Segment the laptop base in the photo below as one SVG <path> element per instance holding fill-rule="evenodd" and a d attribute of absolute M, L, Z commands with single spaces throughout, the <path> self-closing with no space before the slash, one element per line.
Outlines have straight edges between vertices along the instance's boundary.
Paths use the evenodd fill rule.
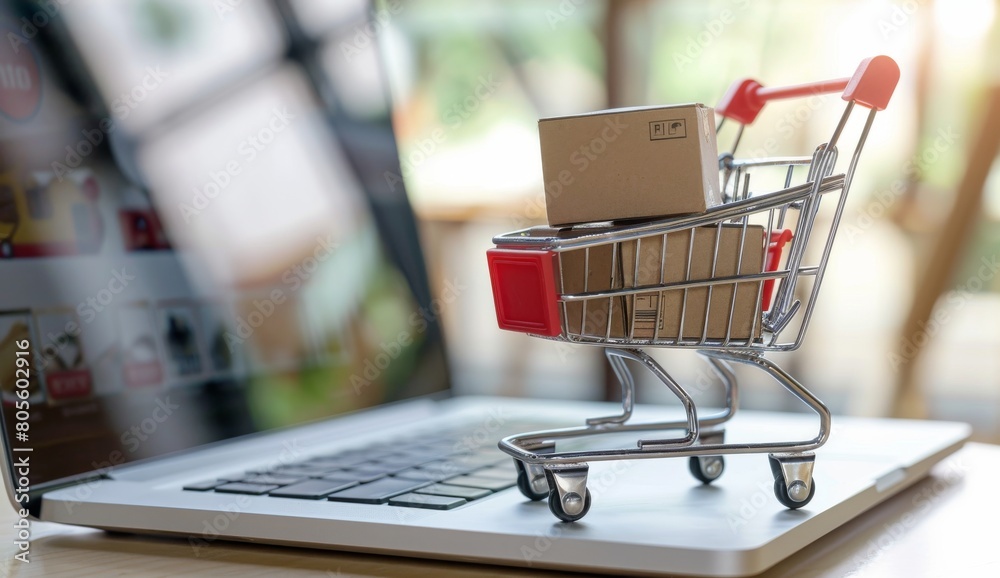
<path fill-rule="evenodd" d="M 818 451 L 815 470 L 816 495 L 807 507 L 791 512 L 775 499 L 767 455 L 726 456 L 726 473 L 711 485 L 703 485 L 690 475 L 686 458 L 592 463 L 589 486 L 594 503 L 586 519 L 570 524 L 557 522 L 544 502 L 529 502 L 514 488 L 448 511 L 181 491 L 183 481 L 207 475 L 204 471 L 155 483 L 138 480 L 110 480 L 91 484 L 85 499 L 72 487 L 45 495 L 42 519 L 123 531 L 187 536 L 193 547 L 209 547 L 217 540 L 232 540 L 521 566 L 636 575 L 677 574 L 708 576 L 745 576 L 761 572 L 925 476 L 931 467 L 961 447 L 970 432 L 965 424 L 837 417 L 830 441 Z M 484 431 L 490 415 L 536 417 L 547 414 L 564 420 L 571 415 L 582 417 L 610 409 L 604 404 L 560 403 L 558 412 L 549 403 L 483 398 L 457 399 L 436 404 L 437 420 L 466 420 L 480 415 Z M 727 439 L 752 441 L 801 437 L 817 427 L 813 415 L 744 411 L 727 426 Z M 645 408 L 636 418 L 660 418 L 663 412 Z M 345 439 L 334 432 L 335 419 L 328 439 Z"/>

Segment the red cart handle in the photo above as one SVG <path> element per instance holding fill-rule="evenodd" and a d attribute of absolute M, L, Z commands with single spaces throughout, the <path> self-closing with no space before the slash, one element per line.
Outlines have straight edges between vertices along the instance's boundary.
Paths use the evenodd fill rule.
<path fill-rule="evenodd" d="M 891 57 L 880 55 L 863 60 L 852 77 L 783 87 L 765 87 L 755 80 L 749 79 L 737 80 L 729 89 L 715 108 L 717 114 L 744 124 L 749 124 L 753 122 L 767 101 L 772 100 L 843 91 L 842 99 L 876 110 L 884 110 L 890 100 L 898 81 L 900 73 L 898 66 Z"/>

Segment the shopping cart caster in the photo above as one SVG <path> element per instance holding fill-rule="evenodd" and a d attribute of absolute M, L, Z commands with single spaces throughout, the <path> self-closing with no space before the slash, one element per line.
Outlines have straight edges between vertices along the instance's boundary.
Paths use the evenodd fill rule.
<path fill-rule="evenodd" d="M 541 465 L 527 464 L 515 458 L 514 461 L 517 474 L 517 486 L 521 493 L 527 498 L 533 501 L 539 501 L 544 499 L 549 496 L 550 492 L 544 469 Z"/>
<path fill-rule="evenodd" d="M 815 493 L 815 482 L 812 475 L 816 454 L 810 453 L 802 454 L 769 454 L 769 464 L 775 479 L 774 486 L 775 496 L 781 504 L 790 509 L 798 509 L 808 504 L 812 499 Z"/>
<path fill-rule="evenodd" d="M 591 495 L 586 486 L 589 466 L 585 465 L 562 466 L 545 470 L 546 477 L 549 487 L 548 502 L 551 513 L 564 522 L 574 522 L 579 520 L 587 514 L 591 505 Z"/>
<path fill-rule="evenodd" d="M 725 467 L 725 463 L 722 456 L 709 456 L 705 457 L 695 456 L 689 457 L 689 469 L 692 475 L 698 480 L 704 484 L 709 484 L 718 479 L 724 471 Z"/>
<path fill-rule="evenodd" d="M 517 487 L 525 497 L 533 501 L 539 501 L 548 497 L 550 487 L 548 483 L 545 468 L 539 464 L 529 464 L 514 457 L 515 468 L 517 472 Z M 555 452 L 555 442 L 538 442 L 524 445 L 525 449 L 529 449 L 533 454 L 550 454 Z"/>
<path fill-rule="evenodd" d="M 724 457 L 720 456 L 691 456 L 688 463 L 691 474 L 698 480 L 704 484 L 709 484 L 718 479 L 723 474 L 725 467 Z M 697 443 L 701 445 L 716 444 L 722 444 L 724 441 L 724 430 L 718 430 L 709 432 L 702 432 L 699 436 Z"/>

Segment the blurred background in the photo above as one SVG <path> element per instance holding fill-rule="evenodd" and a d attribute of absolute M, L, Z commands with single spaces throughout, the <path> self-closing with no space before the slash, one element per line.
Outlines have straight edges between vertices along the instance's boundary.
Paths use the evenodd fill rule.
<path fill-rule="evenodd" d="M 456 386 L 461 392 L 612 400 L 617 391 L 598 349 L 557 344 L 497 330 L 484 256 L 494 234 L 544 223 L 544 201 L 536 122 L 540 118 L 621 106 L 699 102 L 714 105 L 732 81 L 746 76 L 774 86 L 849 76 L 864 57 L 886 53 L 898 62 L 903 74 L 890 107 L 879 115 L 859 168 L 812 325 L 802 349 L 776 358 L 838 413 L 955 419 L 972 422 L 980 439 L 1000 440 L 1000 283 L 995 266 L 1000 249 L 1000 168 L 989 168 L 984 187 L 968 176 L 970 164 L 990 167 L 996 152 L 979 135 L 1000 128 L 984 124 L 1000 78 L 998 3 L 993 0 L 884 0 L 751 3 L 745 0 L 603 0 L 487 1 L 418 0 L 384 5 L 384 36 L 394 98 L 394 117 L 404 177 L 419 218 L 433 284 L 458 286 L 457 296 L 443 311 Z M 740 144 L 744 156 L 806 154 L 828 138 L 842 108 L 837 96 L 769 104 Z M 745 407 L 799 410 L 799 403 L 757 374 L 745 373 Z M 704 379 L 700 358 L 688 352 L 658 351 L 654 353 L 679 380 Z M 667 401 L 670 395 L 648 382 L 638 395 L 641 402 Z"/>
<path fill-rule="evenodd" d="M 717 102 L 732 82 L 745 76 L 775 86 L 851 76 L 863 58 L 884 53 L 899 62 L 901 79 L 889 108 L 878 115 L 860 164 L 804 346 L 774 358 L 839 414 L 963 420 L 974 424 L 976 440 L 1000 441 L 1000 210 L 1000 29 L 997 0 L 772 1 L 726 0 L 342 0 L 108 0 L 98 3 L 11 0 L 0 7 L 0 273 L 0 354 L 26 335 L 36 342 L 42 374 L 32 388 L 36 438 L 81 461 L 49 478 L 88 469 L 79 431 L 100 431 L 109 448 L 121 444 L 121 428 L 145 414 L 164 389 L 189 403 L 171 431 L 127 454 L 132 459 L 443 390 L 450 381 L 457 393 L 595 400 L 617 400 L 618 387 L 599 349 L 544 341 L 497 328 L 485 257 L 494 235 L 546 222 L 537 119 L 622 106 Z M 844 105 L 837 95 L 771 103 L 742 136 L 740 157 L 806 155 L 829 138 Z M 693 352 L 660 350 L 651 353 L 705 405 L 721 401 L 721 389 Z M 797 411 L 806 408 L 759 373 L 742 371 L 742 406 Z M 644 378 L 638 402 L 675 403 L 663 386 Z M 0 367 L 0 407 L 12 411 L 11 367 Z M 720 133 L 720 151 L 733 139 L 730 125 Z M 114 270 L 136 276 L 125 291 Z"/>

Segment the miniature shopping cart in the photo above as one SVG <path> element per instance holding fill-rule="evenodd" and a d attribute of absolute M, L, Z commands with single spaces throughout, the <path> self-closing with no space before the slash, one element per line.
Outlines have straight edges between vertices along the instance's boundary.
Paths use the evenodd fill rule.
<path fill-rule="evenodd" d="M 752 80 L 736 81 L 716 108 L 720 131 L 726 119 L 738 123 L 734 145 L 719 158 L 724 203 L 701 214 L 628 224 L 594 223 L 567 228 L 536 227 L 497 236 L 488 257 L 499 327 L 562 342 L 601 346 L 622 387 L 622 412 L 618 415 L 588 419 L 583 426 L 509 436 L 498 447 L 514 458 L 520 491 L 532 501 L 547 498 L 552 513 L 562 521 L 577 521 L 588 512 L 592 500 L 587 485 L 589 461 L 673 457 L 687 457 L 694 478 L 708 484 L 722 476 L 726 454 L 767 453 L 779 502 L 792 510 L 807 505 L 815 493 L 813 451 L 828 440 L 832 417 L 823 403 L 785 371 L 763 356 L 766 352 L 796 350 L 802 342 L 820 289 L 852 179 L 876 112 L 885 109 L 899 78 L 899 68 L 890 57 L 878 56 L 864 60 L 851 78 L 779 88 L 765 87 Z M 735 154 L 745 126 L 752 123 L 767 101 L 841 91 L 847 104 L 831 138 L 805 157 L 741 158 Z M 724 443 L 724 426 L 738 408 L 738 387 L 731 363 L 755 365 L 819 415 L 819 432 L 810 440 L 766 443 Z M 700 416 L 689 393 L 643 350 L 646 346 L 697 349 L 725 388 L 726 408 L 711 416 Z M 625 360 L 644 366 L 680 400 L 686 419 L 660 423 L 631 423 L 636 382 Z M 559 440 L 620 432 L 648 432 L 634 446 L 615 449 L 556 451 Z M 859 135 L 845 170 L 838 173 L 837 143 L 849 133 Z M 857 105 L 870 109 L 862 122 L 851 122 Z"/>

